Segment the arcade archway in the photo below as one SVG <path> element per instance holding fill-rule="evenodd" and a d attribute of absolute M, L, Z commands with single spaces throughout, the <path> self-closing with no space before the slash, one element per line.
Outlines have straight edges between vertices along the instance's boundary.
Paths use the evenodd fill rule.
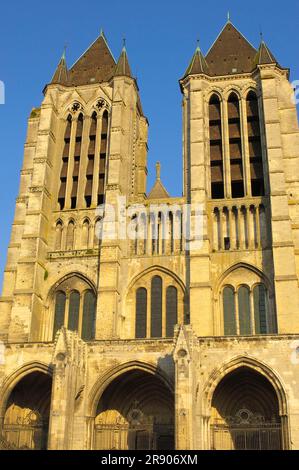
<path fill-rule="evenodd" d="M 212 402 L 211 425 L 211 448 L 217 450 L 280 450 L 283 446 L 281 418 L 279 414 L 279 405 L 277 395 L 271 383 L 262 375 L 252 369 L 245 367 L 240 367 L 223 378 L 214 391 Z"/>
<path fill-rule="evenodd" d="M 32 372 L 21 379 L 15 386 L 10 394 L 6 405 L 3 422 L 2 437 L 2 445 L 7 448 L 39 450 L 47 448 L 50 406 L 52 381 L 51 376 L 41 372 Z"/>
<path fill-rule="evenodd" d="M 112 381 L 104 391 L 98 403 L 95 420 L 94 435 L 94 449 L 120 450 L 151 449 L 174 449 L 174 401 L 172 393 L 159 377 L 141 370 L 135 369 L 122 374 Z"/>

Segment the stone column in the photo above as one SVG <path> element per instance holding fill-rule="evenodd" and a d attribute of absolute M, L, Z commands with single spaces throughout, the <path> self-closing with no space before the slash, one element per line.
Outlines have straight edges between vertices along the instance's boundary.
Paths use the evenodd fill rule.
<path fill-rule="evenodd" d="M 188 337 L 189 331 L 187 331 L 186 327 L 182 327 L 179 331 L 174 353 L 175 369 L 175 446 L 176 450 L 188 450 L 193 449 L 193 401 L 192 376 L 191 358 L 188 343 Z"/>

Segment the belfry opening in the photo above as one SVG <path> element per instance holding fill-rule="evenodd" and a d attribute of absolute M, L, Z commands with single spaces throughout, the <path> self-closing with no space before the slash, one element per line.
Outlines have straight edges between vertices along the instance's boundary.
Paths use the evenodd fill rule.
<path fill-rule="evenodd" d="M 103 393 L 97 407 L 94 430 L 94 449 L 101 450 L 148 450 L 152 449 L 163 450 L 169 450 L 174 449 L 174 404 L 173 395 L 169 388 L 165 385 L 160 377 L 140 370 L 133 370 L 123 374 L 111 382 Z"/>

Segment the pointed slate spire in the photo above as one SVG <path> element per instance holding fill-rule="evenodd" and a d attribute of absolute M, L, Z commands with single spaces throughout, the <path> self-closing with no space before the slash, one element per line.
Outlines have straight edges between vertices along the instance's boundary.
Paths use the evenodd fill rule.
<path fill-rule="evenodd" d="M 93 83 L 97 83 L 109 81 L 112 78 L 115 67 L 115 60 L 109 47 L 105 36 L 102 30 L 101 31 L 100 36 L 96 39 L 74 64 L 69 71 L 69 84 L 77 86 Z"/>
<path fill-rule="evenodd" d="M 277 60 L 276 59 L 267 46 L 263 39 L 262 38 L 258 51 L 256 58 L 256 65 L 271 64 L 278 64 Z"/>
<path fill-rule="evenodd" d="M 148 196 L 149 199 L 160 199 L 169 198 L 169 195 L 161 181 L 161 167 L 160 162 L 156 162 L 156 180 Z"/>
<path fill-rule="evenodd" d="M 51 81 L 51 84 L 59 84 L 66 85 L 68 80 L 68 74 L 66 62 L 66 54 L 65 47 L 62 56 L 54 74 Z"/>
<path fill-rule="evenodd" d="M 199 45 L 198 45 L 193 56 L 189 65 L 184 75 L 184 78 L 189 75 L 198 74 L 204 74 L 209 75 L 209 68 L 205 58 L 200 49 Z"/>
<path fill-rule="evenodd" d="M 125 45 L 125 41 L 124 39 L 124 44 L 119 58 L 115 69 L 114 76 L 127 76 L 132 78 L 132 76 Z"/>
<path fill-rule="evenodd" d="M 227 21 L 227 22 L 205 57 L 209 68 L 210 75 L 215 76 L 221 76 L 244 73 L 251 72 L 254 68 L 254 62 L 257 52 L 257 51 L 236 27 L 232 24 L 231 20 Z"/>

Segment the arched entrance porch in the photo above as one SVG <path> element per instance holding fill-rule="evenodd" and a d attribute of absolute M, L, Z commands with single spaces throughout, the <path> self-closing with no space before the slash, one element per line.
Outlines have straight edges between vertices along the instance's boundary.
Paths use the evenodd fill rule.
<path fill-rule="evenodd" d="M 213 394 L 211 409 L 210 433 L 211 441 L 211 448 L 217 450 L 279 450 L 283 448 L 282 420 L 280 414 L 278 397 L 272 384 L 265 376 L 248 367 L 240 367 L 225 375 L 218 384 Z"/>
<path fill-rule="evenodd" d="M 26 375 L 17 382 L 10 392 L 8 396 L 4 411 L 1 441 L 1 446 L 5 448 L 9 448 L 39 450 L 47 448 L 51 395 L 52 379 L 50 375 L 38 371 L 34 371 Z"/>
<path fill-rule="evenodd" d="M 93 449 L 121 450 L 150 449 L 174 449 L 174 401 L 172 393 L 159 376 L 139 369 L 134 369 L 123 373 L 112 380 L 103 392 L 98 402 L 95 415 Z"/>

